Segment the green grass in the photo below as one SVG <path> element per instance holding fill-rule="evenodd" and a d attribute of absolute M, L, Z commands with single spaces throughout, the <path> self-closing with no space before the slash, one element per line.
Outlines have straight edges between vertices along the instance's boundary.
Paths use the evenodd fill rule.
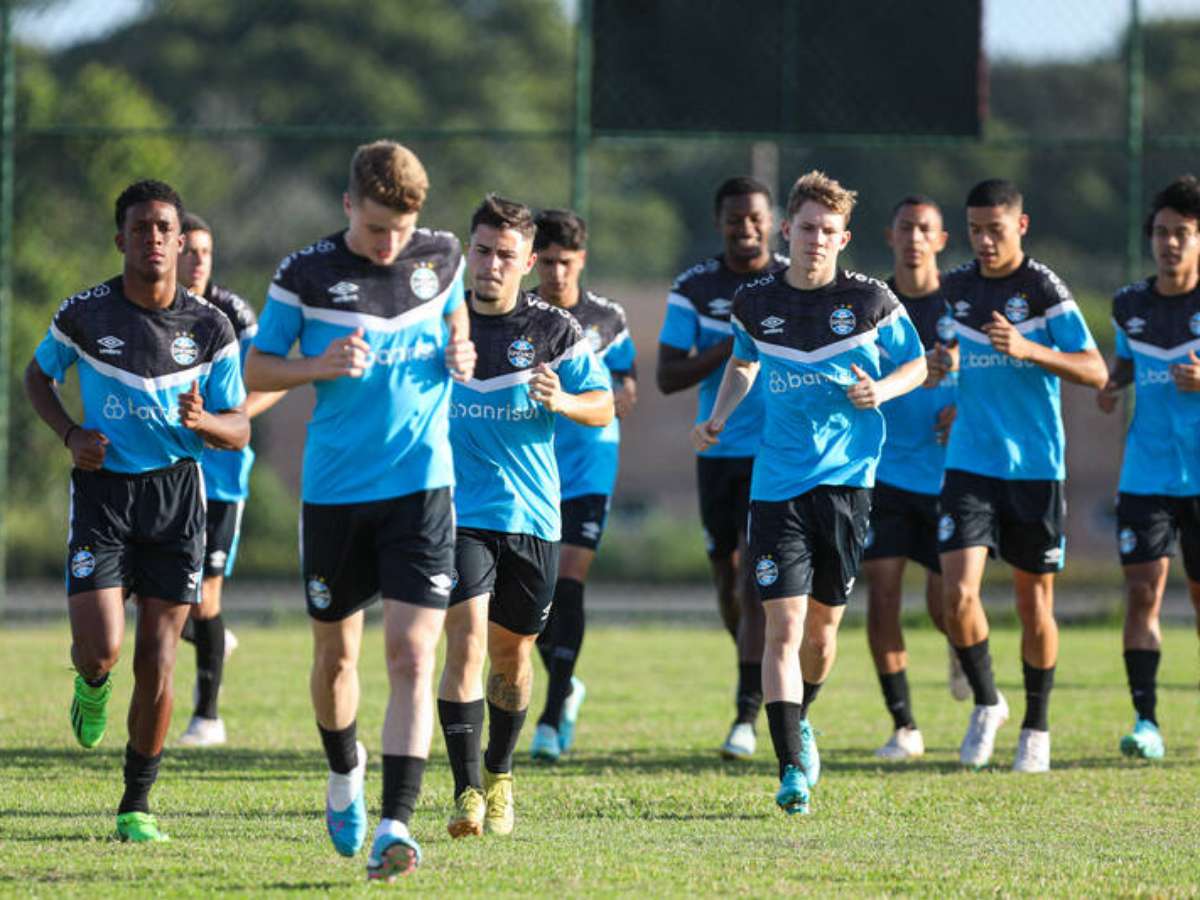
<path fill-rule="evenodd" d="M 732 651 L 727 636 L 712 629 L 593 628 L 585 644 L 580 672 L 590 685 L 575 755 L 555 768 L 533 767 L 525 755 L 533 717 L 526 729 L 516 769 L 518 820 L 515 836 L 450 842 L 442 826 L 452 790 L 439 736 L 413 826 L 425 849 L 425 866 L 395 890 L 442 894 L 779 894 L 1197 894 L 1200 874 L 1196 840 L 1200 771 L 1195 632 L 1178 629 L 1167 632 L 1159 698 L 1169 757 L 1159 764 L 1129 763 L 1116 754 L 1117 739 L 1131 722 L 1117 630 L 1097 627 L 1066 629 L 1052 711 L 1055 770 L 1047 776 L 1017 776 L 1008 771 L 1019 725 L 1015 719 L 1001 731 L 995 768 L 979 773 L 960 772 L 955 756 L 969 707 L 954 703 L 945 688 L 945 652 L 941 637 L 927 628 L 909 633 L 915 710 L 931 752 L 915 765 L 883 766 L 870 755 L 890 730 L 859 627 L 843 632 L 840 660 L 813 713 L 826 768 L 809 817 L 786 817 L 773 807 L 774 765 L 763 721 L 757 760 L 749 764 L 721 763 L 714 751 L 732 718 Z M 228 666 L 222 705 L 232 742 L 225 750 L 168 751 L 151 803 L 174 842 L 159 846 L 125 846 L 110 838 L 119 793 L 123 722 L 130 684 L 128 653 L 118 668 L 110 732 L 100 750 L 86 752 L 73 745 L 66 714 L 70 689 L 66 624 L 0 633 L 5 689 L 0 702 L 0 893 L 108 896 L 133 891 L 140 896 L 363 891 L 365 857 L 344 861 L 328 845 L 322 822 L 324 766 L 307 697 L 308 634 L 304 625 L 237 629 L 242 644 Z M 376 815 L 379 789 L 378 736 L 386 687 L 378 626 L 370 628 L 364 651 L 361 733 L 372 755 L 367 800 Z M 1022 707 L 1016 632 L 999 629 L 992 639 L 998 675 L 1018 718 Z M 193 671 L 190 648 L 184 649 L 177 679 L 173 738 L 186 724 Z"/>

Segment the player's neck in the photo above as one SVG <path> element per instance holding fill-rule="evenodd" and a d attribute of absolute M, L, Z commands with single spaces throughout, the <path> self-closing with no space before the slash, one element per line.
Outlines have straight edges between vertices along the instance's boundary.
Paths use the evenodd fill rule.
<path fill-rule="evenodd" d="M 1195 290 L 1200 283 L 1200 270 L 1192 269 L 1185 272 L 1180 271 L 1168 272 L 1159 271 L 1154 283 L 1154 289 L 1157 294 L 1164 296 L 1177 296 L 1190 293 Z"/>
<path fill-rule="evenodd" d="M 925 266 L 915 269 L 900 267 L 894 271 L 893 277 L 898 293 L 908 298 L 921 298 L 935 293 L 940 285 L 940 276 L 935 264 L 934 266 Z"/>
<path fill-rule="evenodd" d="M 201 297 L 205 297 L 210 283 L 209 279 L 202 282 L 185 286 L 191 293 L 197 296 Z"/>
<path fill-rule="evenodd" d="M 509 314 L 516 306 L 521 294 L 519 289 L 509 297 L 495 300 L 481 300 L 473 294 L 470 299 L 471 310 L 480 315 L 489 316 L 499 316 Z"/>
<path fill-rule="evenodd" d="M 579 284 L 576 283 L 564 291 L 556 298 L 552 298 L 542 293 L 540 286 L 538 292 L 540 297 L 555 306 L 564 309 L 570 309 L 576 306 L 580 301 L 582 294 Z"/>
<path fill-rule="evenodd" d="M 734 257 L 728 253 L 723 254 L 722 258 L 725 266 L 731 271 L 738 274 L 752 274 L 762 271 L 768 267 L 772 260 L 772 255 L 769 249 L 758 256 L 748 259 Z"/>
<path fill-rule="evenodd" d="M 148 281 L 126 268 L 122 278 L 122 291 L 125 297 L 137 305 L 147 309 L 156 310 L 166 309 L 171 306 L 175 299 L 177 282 L 174 271 L 160 280 Z"/>
<path fill-rule="evenodd" d="M 819 289 L 834 282 L 837 274 L 836 266 L 830 269 L 808 270 L 792 264 L 786 269 L 785 278 L 788 285 L 796 289 L 809 291 Z"/>
<path fill-rule="evenodd" d="M 1000 267 L 992 268 L 987 267 L 979 260 L 979 270 L 981 275 L 986 278 L 995 279 L 999 279 L 1007 277 L 1011 275 L 1021 268 L 1026 258 L 1022 250 L 1014 259 Z"/>

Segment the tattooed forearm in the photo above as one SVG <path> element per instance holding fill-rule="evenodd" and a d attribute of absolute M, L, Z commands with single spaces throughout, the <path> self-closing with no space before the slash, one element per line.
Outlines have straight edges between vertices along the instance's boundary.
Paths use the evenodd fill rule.
<path fill-rule="evenodd" d="M 531 693 L 531 683 L 530 679 L 513 680 L 510 676 L 500 673 L 492 672 L 489 676 L 487 684 L 487 697 L 489 701 L 502 709 L 514 712 L 526 709 L 530 703 Z"/>

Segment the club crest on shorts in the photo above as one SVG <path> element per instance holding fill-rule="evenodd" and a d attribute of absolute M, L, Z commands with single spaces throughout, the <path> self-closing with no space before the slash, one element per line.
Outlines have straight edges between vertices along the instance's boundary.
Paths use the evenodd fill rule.
<path fill-rule="evenodd" d="M 413 294 L 419 299 L 425 301 L 431 300 L 437 295 L 439 288 L 439 282 L 432 262 L 424 261 L 417 264 L 410 277 L 410 288 Z"/>
<path fill-rule="evenodd" d="M 936 331 L 939 339 L 943 342 L 948 343 L 954 340 L 956 335 L 956 328 L 954 320 L 950 315 L 944 315 L 937 320 Z"/>
<path fill-rule="evenodd" d="M 533 363 L 535 358 L 535 348 L 532 342 L 523 337 L 515 340 L 508 346 L 507 357 L 510 364 L 519 369 L 529 368 Z"/>
<path fill-rule="evenodd" d="M 948 513 L 939 519 L 938 528 L 938 541 L 943 542 L 948 541 L 953 535 L 955 531 L 955 524 L 953 519 Z"/>
<path fill-rule="evenodd" d="M 1133 552 L 1137 544 L 1137 540 L 1135 532 L 1130 528 L 1127 527 L 1120 530 L 1118 537 L 1119 549 L 1121 555 L 1127 555 Z"/>
<path fill-rule="evenodd" d="M 1008 299 L 1005 303 L 1005 308 L 1004 313 L 1006 317 L 1011 323 L 1017 324 L 1022 322 L 1029 318 L 1029 306 L 1028 301 L 1023 294 L 1016 294 Z"/>
<path fill-rule="evenodd" d="M 875 531 L 873 527 L 868 527 L 863 543 L 863 548 L 868 549 L 875 543 Z"/>
<path fill-rule="evenodd" d="M 755 575 L 757 583 L 764 588 L 774 584 L 778 579 L 779 573 L 778 566 L 774 560 L 769 556 L 765 556 L 760 558 L 756 561 L 755 570 Z"/>
<path fill-rule="evenodd" d="M 1190 317 L 1189 324 L 1189 329 L 1194 336 L 1200 336 L 1200 312 L 1196 312 Z"/>
<path fill-rule="evenodd" d="M 325 580 L 319 576 L 314 576 L 307 581 L 306 588 L 308 599 L 313 608 L 323 610 L 329 607 L 331 602 L 331 592 Z"/>
<path fill-rule="evenodd" d="M 837 308 L 831 313 L 829 323 L 831 331 L 839 337 L 844 337 L 853 333 L 857 323 L 856 317 L 852 309 L 848 306 L 842 306 Z"/>
<path fill-rule="evenodd" d="M 178 365 L 185 366 L 193 365 L 199 356 L 199 347 L 191 335 L 178 333 L 172 342 L 170 351 L 173 359 Z"/>
<path fill-rule="evenodd" d="M 94 556 L 87 548 L 83 548 L 72 555 L 70 563 L 72 576 L 78 579 L 82 579 L 90 577 L 95 570 L 96 561 Z"/>
<path fill-rule="evenodd" d="M 458 586 L 459 580 L 459 574 L 457 569 L 452 569 L 450 573 L 450 589 L 453 590 Z"/>

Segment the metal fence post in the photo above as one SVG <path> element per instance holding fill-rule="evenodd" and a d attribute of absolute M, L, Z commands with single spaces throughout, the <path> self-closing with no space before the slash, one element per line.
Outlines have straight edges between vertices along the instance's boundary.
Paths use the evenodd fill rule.
<path fill-rule="evenodd" d="M 578 19 L 576 25 L 576 63 L 574 117 L 572 131 L 572 190 L 571 205 L 573 210 L 586 220 L 590 212 L 590 152 L 592 137 L 591 110 L 593 31 L 593 0 L 580 0 L 578 7 Z"/>
<path fill-rule="evenodd" d="M 1130 20 L 1126 53 L 1126 143 L 1125 150 L 1127 158 L 1127 224 L 1126 279 L 1130 283 L 1140 278 L 1143 240 L 1141 213 L 1143 202 L 1144 142 L 1144 58 L 1140 0 L 1130 0 Z"/>
<path fill-rule="evenodd" d="M 15 106 L 15 70 L 12 9 L 9 0 L 0 3 L 0 611 L 6 606 L 7 565 L 6 548 L 7 544 L 9 491 L 9 411 L 12 316 L 12 304 Z"/>

